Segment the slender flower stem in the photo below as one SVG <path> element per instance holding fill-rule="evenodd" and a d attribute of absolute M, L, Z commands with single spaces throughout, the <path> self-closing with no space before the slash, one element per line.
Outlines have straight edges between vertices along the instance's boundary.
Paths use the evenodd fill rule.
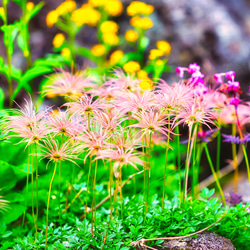
<path fill-rule="evenodd" d="M 27 169 L 26 184 L 26 197 L 28 197 L 29 187 L 28 188 L 29 180 L 29 176 L 30 166 L 31 150 L 31 146 L 29 146 L 28 149 L 28 158 Z M 26 198 L 25 203 L 26 208 L 23 215 L 22 225 L 22 229 L 23 229 L 25 218 L 27 207 L 27 200 Z"/>
<path fill-rule="evenodd" d="M 168 137 L 167 142 L 166 153 L 165 160 L 164 175 L 163 188 L 162 203 L 162 210 L 163 212 L 164 204 L 165 193 L 166 179 L 166 173 L 167 167 L 168 153 L 169 149 L 170 133 L 170 115 L 168 118 Z"/>
<path fill-rule="evenodd" d="M 179 128 L 179 125 L 177 125 L 175 129 L 177 131 L 175 131 L 177 135 L 175 138 L 176 138 L 177 144 L 177 169 L 179 174 L 178 174 L 179 190 L 180 200 L 182 196 L 182 192 L 181 177 L 180 173 L 181 171 L 181 159 L 180 144 Z"/>
<path fill-rule="evenodd" d="M 96 160 L 96 162 L 94 176 L 93 191 L 93 202 L 95 209 L 94 208 L 95 212 L 94 221 L 96 227 L 96 203 L 95 194 L 95 190 L 96 178 L 97 172 L 98 160 Z"/>
<path fill-rule="evenodd" d="M 36 229 L 35 236 L 35 244 L 37 240 L 37 231 L 38 227 L 37 229 L 38 213 L 39 212 L 38 209 L 39 211 L 38 204 L 38 196 L 39 198 L 38 193 L 38 155 L 37 157 L 38 152 L 37 148 L 37 144 L 36 143 L 34 144 L 35 150 L 35 160 L 36 164 L 35 162 L 36 166 L 36 222 L 35 231 Z"/>
<path fill-rule="evenodd" d="M 55 162 L 54 171 L 50 182 L 49 191 L 47 205 L 46 221 L 46 233 L 45 246 L 45 250 L 46 250 L 47 246 L 47 242 L 48 230 L 48 222 L 49 210 L 49 206 L 51 193 L 52 185 L 55 175 L 56 174 L 57 162 Z"/>
<path fill-rule="evenodd" d="M 148 169 L 147 174 L 148 172 L 147 179 L 147 199 L 146 203 L 145 216 L 145 222 L 146 220 L 146 216 L 148 208 L 149 200 L 149 193 L 150 177 L 150 169 L 151 165 L 150 164 L 151 148 L 151 138 L 152 136 L 150 132 L 149 137 L 149 139 L 147 151 L 148 161 L 148 167 L 147 167 Z"/>
<path fill-rule="evenodd" d="M 214 168 L 209 152 L 208 148 L 206 143 L 205 142 L 204 147 L 208 161 L 213 175 L 216 182 L 216 184 L 219 190 L 222 200 L 224 206 L 226 206 L 226 202 L 225 197 L 223 191 L 219 182 L 219 180 Z"/>
<path fill-rule="evenodd" d="M 196 156 L 197 152 L 196 151 L 197 146 L 196 144 L 197 138 L 197 134 L 196 132 L 193 136 L 194 140 L 193 144 L 192 157 L 192 195 L 193 199 L 197 197 L 198 195 L 198 190 L 197 192 L 198 188 L 197 189 L 198 185 L 198 179 L 199 179 L 198 177 L 199 173 L 198 169 L 198 165 L 196 165 Z"/>
<path fill-rule="evenodd" d="M 236 145 L 233 141 L 232 144 L 232 151 L 233 159 L 234 171 L 235 169 L 234 174 L 233 189 L 235 193 L 237 193 L 238 179 L 238 169 L 237 154 L 237 150 Z M 236 125 L 234 122 L 232 125 L 232 136 L 236 136 Z"/>
<path fill-rule="evenodd" d="M 119 175 L 120 181 L 120 196 L 121 210 L 121 217 L 123 220 L 123 203 L 122 188 L 122 166 L 120 166 L 120 171 Z"/>
<path fill-rule="evenodd" d="M 183 205 L 184 206 L 185 199 L 187 198 L 187 193 L 188 181 L 188 177 L 190 161 L 191 157 L 192 151 L 194 140 L 194 138 L 192 138 L 192 131 L 193 125 L 191 125 L 191 127 L 189 129 L 189 134 L 188 145 L 186 159 L 185 171 L 184 188 Z M 197 125 L 195 125 L 193 134 L 196 134 L 197 132 Z"/>
<path fill-rule="evenodd" d="M 216 169 L 217 177 L 220 178 L 219 173 L 220 175 L 220 161 L 221 145 L 221 132 L 219 128 L 217 136 L 217 148 L 216 163 Z"/>

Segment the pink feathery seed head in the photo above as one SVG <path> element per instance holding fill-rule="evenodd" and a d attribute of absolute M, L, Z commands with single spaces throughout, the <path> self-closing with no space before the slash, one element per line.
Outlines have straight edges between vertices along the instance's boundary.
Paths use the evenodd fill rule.
<path fill-rule="evenodd" d="M 208 88 L 202 83 L 198 83 L 195 87 L 194 90 L 194 94 L 197 96 L 201 96 L 207 93 L 208 92 Z"/>
<path fill-rule="evenodd" d="M 100 98 L 94 99 L 94 96 L 91 95 L 91 96 L 85 94 L 79 98 L 75 98 L 77 99 L 73 102 L 66 103 L 62 106 L 67 106 L 70 112 L 79 114 L 84 115 L 93 114 L 97 112 L 102 111 L 107 105 L 104 100 Z"/>
<path fill-rule="evenodd" d="M 44 140 L 43 139 L 43 143 L 40 143 L 42 154 L 42 159 L 47 158 L 49 159 L 48 165 L 50 161 L 55 161 L 53 162 L 62 161 L 69 161 L 77 165 L 75 161 L 77 158 L 77 145 L 72 142 L 74 141 L 68 140 L 61 144 L 60 143 L 55 137 L 50 136 Z"/>
<path fill-rule="evenodd" d="M 158 85 L 158 89 L 156 99 L 158 101 L 158 105 L 172 112 L 176 111 L 178 114 L 178 111 L 184 108 L 189 105 L 193 101 L 194 95 L 194 91 L 192 87 L 188 85 L 186 85 L 182 83 L 173 83 L 171 86 L 162 80 L 161 80 L 159 84 Z"/>
<path fill-rule="evenodd" d="M 124 166 L 130 165 L 137 170 L 139 170 L 137 166 L 135 165 L 143 165 L 143 161 L 140 157 L 142 156 L 142 153 L 140 152 L 135 151 L 134 148 L 129 149 L 125 150 L 124 148 L 117 147 L 113 149 L 108 149 L 100 151 L 100 155 L 95 159 L 99 159 L 99 158 L 114 162 L 113 169 L 115 177 L 118 178 L 119 176 L 119 170 Z"/>
<path fill-rule="evenodd" d="M 8 131 L 11 131 L 15 133 L 13 136 L 19 137 L 23 139 L 21 141 L 27 142 L 27 145 L 31 144 L 32 142 L 36 142 L 40 140 L 46 135 L 50 133 L 50 131 L 45 122 L 48 112 L 49 109 L 43 111 L 37 112 L 36 113 L 35 109 L 31 100 L 29 101 L 25 100 L 26 104 L 23 108 L 18 105 L 20 108 L 20 110 L 12 110 L 14 114 L 8 117 L 7 127 Z"/>
<path fill-rule="evenodd" d="M 47 124 L 42 121 L 40 121 L 38 125 L 31 128 L 31 130 L 29 127 L 25 127 L 18 125 L 17 124 L 15 130 L 13 130 L 16 134 L 11 136 L 22 138 L 20 142 L 24 142 L 26 143 L 26 147 L 31 144 L 34 143 L 38 143 L 46 137 L 51 132 L 49 128 L 48 129 Z"/>
<path fill-rule="evenodd" d="M 86 161 L 87 157 L 90 155 L 98 155 L 100 151 L 101 150 L 105 148 L 108 144 L 107 142 L 111 136 L 109 130 L 103 129 L 102 125 L 101 127 L 94 129 L 92 127 L 92 130 L 85 130 L 83 134 L 78 138 L 80 142 L 79 149 L 80 150 L 87 150 L 87 154 L 85 157 L 84 161 Z"/>
<path fill-rule="evenodd" d="M 117 101 L 117 105 L 119 108 L 120 109 L 125 112 L 132 112 L 132 113 L 140 111 L 147 110 L 158 105 L 158 103 L 157 101 L 154 93 L 150 91 L 144 91 L 143 93 L 135 92 L 136 93 L 131 92 L 125 93 L 124 96 Z"/>
<path fill-rule="evenodd" d="M 67 135 L 72 137 L 76 137 L 77 135 L 81 133 L 86 126 L 87 122 L 87 118 L 85 116 L 84 118 L 75 113 L 70 113 L 68 109 L 64 111 L 60 109 L 59 108 L 57 112 L 51 112 L 48 118 L 47 124 L 48 126 L 54 134 L 60 134 Z"/>
<path fill-rule="evenodd" d="M 86 90 L 97 87 L 95 83 L 94 85 L 94 80 L 88 76 L 87 76 L 86 72 L 82 71 L 78 71 L 74 74 L 70 72 L 68 72 L 62 69 L 59 69 L 59 73 L 57 73 L 52 77 L 50 77 L 51 84 L 47 86 L 43 92 L 42 93 L 48 96 L 51 95 L 70 96 L 72 97 L 77 96 L 81 96 Z"/>
<path fill-rule="evenodd" d="M 118 70 L 114 70 L 114 76 L 108 79 L 109 80 L 105 82 L 103 86 L 106 87 L 110 87 L 120 91 L 125 92 L 133 92 L 137 90 L 139 91 L 140 89 L 139 85 L 140 81 L 139 79 L 136 79 L 132 76 L 128 74 L 129 75 L 125 75 L 123 71 L 120 69 L 116 69 Z M 121 92 L 119 93 L 123 94 Z"/>
<path fill-rule="evenodd" d="M 184 110 L 177 115 L 174 120 L 174 127 L 182 123 L 185 124 L 186 124 L 190 127 L 188 128 L 192 128 L 194 124 L 205 125 L 210 129 L 211 129 L 210 125 L 208 124 L 212 124 L 215 125 L 214 121 L 215 119 L 215 117 L 213 113 L 210 109 L 206 109 L 205 106 L 201 105 L 197 103 L 192 103 L 194 104 L 190 106 L 189 109 Z"/>
<path fill-rule="evenodd" d="M 176 72 L 177 76 L 180 76 L 178 77 L 183 78 L 184 76 L 184 72 L 188 70 L 186 67 L 176 67 Z"/>
<path fill-rule="evenodd" d="M 103 112 L 98 112 L 95 116 L 96 121 L 105 129 L 111 132 L 115 131 L 120 126 L 122 122 L 128 119 L 128 117 L 124 114 L 127 112 L 122 111 L 116 107 L 114 106 L 110 108 L 106 108 Z"/>
<path fill-rule="evenodd" d="M 191 74 L 196 73 L 194 72 L 199 72 L 200 70 L 200 66 L 196 63 L 192 63 L 194 64 L 190 64 L 188 68 L 188 73 Z"/>
<path fill-rule="evenodd" d="M 169 133 L 173 133 L 167 128 L 168 120 L 168 115 L 161 110 L 159 110 L 155 108 L 152 108 L 148 111 L 143 111 L 133 114 L 133 118 L 137 120 L 139 122 L 130 126 L 130 127 L 134 127 L 141 128 L 142 135 L 147 134 L 154 134 L 152 133 L 157 132 L 161 133 L 166 136 L 169 137 Z"/>
<path fill-rule="evenodd" d="M 142 146 L 141 143 L 141 137 L 136 132 L 134 128 L 130 127 L 125 128 L 121 127 L 120 126 L 120 130 L 115 132 L 112 137 L 112 142 L 108 145 L 112 148 L 118 147 L 123 149 L 126 150 L 134 148 L 138 148 Z"/>

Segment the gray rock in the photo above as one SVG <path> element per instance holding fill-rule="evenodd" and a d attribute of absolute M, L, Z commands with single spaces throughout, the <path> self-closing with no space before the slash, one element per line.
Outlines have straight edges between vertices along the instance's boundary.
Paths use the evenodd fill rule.
<path fill-rule="evenodd" d="M 236 249 L 232 244 L 230 240 L 226 238 L 216 234 L 212 232 L 204 232 L 202 233 L 197 235 L 197 238 L 192 238 L 192 237 L 176 240 L 172 240 L 163 244 L 162 248 L 158 248 L 160 249 L 171 250 L 177 249 L 188 250 L 234 250 Z"/>

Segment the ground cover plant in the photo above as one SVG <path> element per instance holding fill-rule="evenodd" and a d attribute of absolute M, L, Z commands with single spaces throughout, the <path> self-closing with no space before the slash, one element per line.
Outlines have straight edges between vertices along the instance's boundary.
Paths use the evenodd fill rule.
<path fill-rule="evenodd" d="M 162 244 L 165 237 L 194 235 L 203 230 L 211 230 L 229 238 L 238 249 L 247 248 L 250 237 L 250 224 L 249 205 L 239 201 L 231 207 L 224 194 L 220 181 L 220 155 L 221 145 L 228 142 L 232 144 L 232 157 L 235 169 L 234 183 L 236 192 L 238 173 L 237 151 L 242 150 L 250 183 L 249 161 L 246 146 L 250 138 L 245 126 L 250 122 L 249 101 L 240 99 L 241 89 L 233 71 L 215 74 L 213 78 L 206 82 L 198 64 L 194 63 L 186 67 L 176 67 L 177 81 L 170 84 L 158 78 L 171 68 L 165 65 L 172 46 L 166 41 L 158 41 L 155 48 L 149 52 L 149 58 L 145 60 L 146 49 L 149 43 L 146 32 L 153 24 L 150 17 L 154 7 L 138 1 L 131 2 L 126 9 L 132 28 L 123 36 L 118 34 L 119 25 L 109 18 L 120 14 L 124 7 L 118 0 L 102 1 L 91 0 L 79 7 L 74 1 L 66 1 L 47 14 L 46 22 L 49 27 L 56 25 L 63 33 L 57 34 L 53 41 L 55 53 L 31 63 L 28 29 L 28 21 L 39 12 L 43 4 L 34 5 L 30 2 L 14 0 L 22 9 L 23 15 L 18 22 L 9 25 L 7 21 L 7 5 L 9 1 L 4 1 L 0 13 L 4 24 L 2 28 L 7 52 L 7 63 L 2 59 L 1 73 L 5 75 L 8 83 L 8 93 L 2 92 L 1 98 L 0 185 L 0 249 L 133 249 L 143 242 L 149 247 Z M 216 184 L 217 198 L 211 197 L 215 190 L 199 189 L 199 175 L 202 155 L 206 156 Z M 97 26 L 97 37 L 100 42 L 90 49 L 76 45 L 75 38 L 87 26 Z M 27 70 L 22 72 L 11 65 L 14 41 L 17 36 L 17 43 L 27 60 Z M 5 95 L 10 97 L 8 103 L 11 108 L 15 98 L 23 87 L 29 93 L 22 104 L 16 103 L 16 109 L 4 108 Z M 79 55 L 95 62 L 95 67 L 77 70 L 77 59 Z M 34 95 L 33 87 L 34 79 L 46 73 L 52 73 L 41 81 L 39 96 Z M 213 140 L 217 141 L 216 163 L 212 161 L 208 144 Z M 61 101 L 59 108 L 54 105 L 46 107 L 43 103 L 44 98 Z M 120 48 L 127 42 L 135 51 L 123 52 Z M 223 134 L 223 128 L 232 127 L 232 134 Z M 13 92 L 13 80 L 17 81 L 17 87 Z"/>

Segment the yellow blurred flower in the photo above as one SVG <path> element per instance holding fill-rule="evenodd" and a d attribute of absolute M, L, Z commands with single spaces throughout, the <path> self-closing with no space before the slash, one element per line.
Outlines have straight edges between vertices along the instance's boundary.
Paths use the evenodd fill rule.
<path fill-rule="evenodd" d="M 103 42 L 109 45 L 114 46 L 118 44 L 119 42 L 119 37 L 114 33 L 104 33 L 102 39 L 103 37 Z"/>
<path fill-rule="evenodd" d="M 119 27 L 117 23 L 113 21 L 104 21 L 100 26 L 100 30 L 104 33 L 108 32 L 111 33 L 116 33 L 118 31 Z"/>
<path fill-rule="evenodd" d="M 142 10 L 142 14 L 148 15 L 152 13 L 154 10 L 154 6 L 150 5 L 146 5 L 146 7 Z"/>
<path fill-rule="evenodd" d="M 101 16 L 99 12 L 91 7 L 91 6 L 87 4 L 83 4 L 82 7 L 76 10 L 72 13 L 71 19 L 75 22 L 77 26 L 81 26 L 85 24 L 87 24 L 91 26 L 96 26 L 99 21 Z"/>
<path fill-rule="evenodd" d="M 151 19 L 148 17 L 144 17 L 142 18 L 138 16 L 137 16 L 130 18 L 130 24 L 135 27 L 138 27 L 142 29 L 146 29 L 145 30 L 153 27 L 153 23 Z"/>
<path fill-rule="evenodd" d="M 150 51 L 149 58 L 150 60 L 154 60 L 164 55 L 164 52 L 158 49 L 151 49 Z"/>
<path fill-rule="evenodd" d="M 135 42 L 138 38 L 138 33 L 134 30 L 127 30 L 125 33 L 125 39 L 130 42 Z"/>
<path fill-rule="evenodd" d="M 154 10 L 154 7 L 151 5 L 149 5 L 143 2 L 138 1 L 134 1 L 132 2 L 131 2 L 129 6 L 127 8 L 127 14 L 131 16 L 140 15 L 147 15 L 151 14 Z"/>
<path fill-rule="evenodd" d="M 59 5 L 56 9 L 59 14 L 62 15 L 66 13 L 71 12 L 77 7 L 75 1 L 71 0 L 68 0 L 64 2 Z"/>
<path fill-rule="evenodd" d="M 26 7 L 28 11 L 31 11 L 33 9 L 34 5 L 34 3 L 32 2 L 27 2 Z"/>
<path fill-rule="evenodd" d="M 94 7 L 98 7 L 103 5 L 104 4 L 104 0 L 88 0 L 88 3 L 92 5 Z"/>
<path fill-rule="evenodd" d="M 148 78 L 148 73 L 144 70 L 139 70 L 137 73 L 137 77 L 140 79 Z"/>
<path fill-rule="evenodd" d="M 145 79 L 143 79 L 139 84 L 140 88 L 143 90 L 147 90 L 152 88 L 153 83 L 151 79 L 147 78 Z"/>
<path fill-rule="evenodd" d="M 69 48 L 63 48 L 61 51 L 61 55 L 64 57 L 69 58 L 71 56 L 71 52 Z"/>
<path fill-rule="evenodd" d="M 105 1 L 104 2 L 104 7 L 106 11 L 107 11 L 109 15 L 114 16 L 118 16 L 122 13 L 123 9 L 123 7 L 122 3 L 118 0 L 107 0 Z"/>
<path fill-rule="evenodd" d="M 59 16 L 59 13 L 55 10 L 53 10 L 49 12 L 46 17 L 46 23 L 48 27 L 52 27 L 57 21 Z"/>
<path fill-rule="evenodd" d="M 134 61 L 129 61 L 128 63 L 124 64 L 123 68 L 126 73 L 134 73 L 140 70 L 140 66 L 138 62 Z"/>
<path fill-rule="evenodd" d="M 156 65 L 161 65 L 166 63 L 162 60 L 160 59 L 158 59 L 157 61 L 156 59 L 156 63 L 155 61 Z"/>
<path fill-rule="evenodd" d="M 110 64 L 112 65 L 118 63 L 121 58 L 122 58 L 124 54 L 122 50 L 117 50 L 113 52 L 110 56 Z"/>
<path fill-rule="evenodd" d="M 93 55 L 96 56 L 100 56 L 104 55 L 106 51 L 106 47 L 102 44 L 97 44 L 93 46 L 91 50 Z"/>
<path fill-rule="evenodd" d="M 56 48 L 60 47 L 63 43 L 65 39 L 65 35 L 62 33 L 58 33 L 58 35 L 57 33 L 53 39 L 52 43 L 55 48 Z"/>
<path fill-rule="evenodd" d="M 159 50 L 163 51 L 164 53 L 168 55 L 169 53 L 170 55 L 171 50 L 171 46 L 167 41 L 161 40 L 162 41 L 157 41 L 156 46 Z"/>

